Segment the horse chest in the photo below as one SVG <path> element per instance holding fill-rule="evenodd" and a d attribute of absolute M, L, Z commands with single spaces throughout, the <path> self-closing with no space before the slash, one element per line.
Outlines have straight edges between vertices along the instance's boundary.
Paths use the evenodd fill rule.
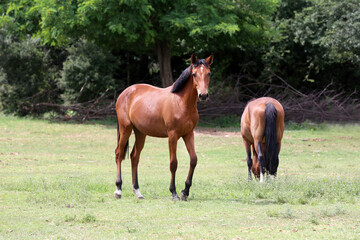
<path fill-rule="evenodd" d="M 186 116 L 176 119 L 174 126 L 174 128 L 179 134 L 180 135 L 185 135 L 193 130 L 197 124 L 198 120 L 198 115 L 196 114 L 197 115 Z"/>

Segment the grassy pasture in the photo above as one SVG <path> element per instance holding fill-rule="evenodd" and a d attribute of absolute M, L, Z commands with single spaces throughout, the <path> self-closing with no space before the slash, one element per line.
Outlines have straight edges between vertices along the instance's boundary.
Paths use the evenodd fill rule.
<path fill-rule="evenodd" d="M 256 181 L 248 182 L 244 148 L 237 128 L 227 132 L 198 129 L 195 138 L 198 162 L 188 202 L 172 202 L 169 190 L 170 177 L 167 139 L 147 138 L 140 160 L 139 171 L 140 189 L 146 200 L 136 200 L 131 190 L 130 159 L 123 161 L 123 196 L 120 200 L 113 197 L 116 173 L 114 155 L 116 132 L 114 123 L 81 124 L 55 123 L 41 120 L 23 119 L 0 115 L 0 239 L 261 239 L 360 239 L 360 159 L 359 155 L 360 125 L 321 125 L 291 126 L 286 130 L 281 154 L 277 181 L 263 184 Z M 183 189 L 189 165 L 189 157 L 181 139 L 178 145 L 178 156 L 179 162 L 176 181 L 178 193 Z M 135 139 L 131 136 L 130 147 Z"/>

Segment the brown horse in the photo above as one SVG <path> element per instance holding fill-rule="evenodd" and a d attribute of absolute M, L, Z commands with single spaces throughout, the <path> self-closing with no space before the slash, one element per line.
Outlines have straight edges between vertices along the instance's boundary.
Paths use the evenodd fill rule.
<path fill-rule="evenodd" d="M 120 198 L 122 193 L 121 163 L 128 148 L 128 140 L 133 129 L 135 136 L 135 141 L 134 146 L 130 155 L 131 159 L 133 192 L 140 199 L 144 199 L 139 190 L 137 167 L 138 169 L 139 158 L 147 135 L 155 137 L 168 138 L 171 178 L 169 189 L 174 200 L 180 199 L 177 194 L 175 184 L 175 174 L 178 164 L 176 154 L 177 144 L 178 138 L 183 138 L 188 152 L 190 156 L 190 168 L 185 184 L 185 188 L 181 193 L 181 200 L 187 200 L 192 182 L 193 175 L 197 162 L 197 157 L 194 145 L 194 129 L 198 122 L 199 118 L 197 107 L 197 100 L 207 100 L 208 96 L 208 89 L 210 78 L 210 67 L 213 61 L 213 54 L 206 59 L 198 60 L 194 54 L 191 57 L 191 65 L 186 69 L 182 73 L 172 86 L 165 88 L 159 88 L 144 84 L 136 84 L 129 87 L 123 91 L 117 99 L 116 108 L 118 123 L 118 143 L 115 152 L 117 168 L 117 177 L 116 184 L 117 188 L 114 194 L 116 198 Z"/>
<path fill-rule="evenodd" d="M 268 97 L 262 97 L 249 102 L 245 108 L 241 120 L 241 133 L 247 154 L 248 176 L 249 181 L 252 179 L 251 172 L 252 171 L 256 177 L 260 178 L 260 182 L 264 182 L 264 172 L 266 171 L 268 178 L 270 174 L 276 177 L 279 160 L 278 156 L 281 148 L 281 142 L 284 130 L 284 111 L 282 105 L 275 99 Z M 250 146 L 252 146 L 253 152 L 253 160 L 251 160 L 251 153 Z"/>

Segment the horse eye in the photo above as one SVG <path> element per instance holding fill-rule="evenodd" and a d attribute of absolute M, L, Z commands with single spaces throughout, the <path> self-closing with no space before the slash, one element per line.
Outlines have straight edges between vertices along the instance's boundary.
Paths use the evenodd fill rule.
<path fill-rule="evenodd" d="M 195 72 L 194 74 L 192 74 L 195 79 L 196 75 Z"/>
<path fill-rule="evenodd" d="M 210 72 L 206 75 L 211 76 L 211 72 Z"/>

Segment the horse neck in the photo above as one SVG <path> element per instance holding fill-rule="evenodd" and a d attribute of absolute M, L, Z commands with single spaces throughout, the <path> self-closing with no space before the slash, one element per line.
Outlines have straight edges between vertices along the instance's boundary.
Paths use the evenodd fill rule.
<path fill-rule="evenodd" d="M 183 100 L 185 104 L 187 109 L 192 110 L 197 107 L 198 96 L 196 88 L 194 88 L 193 82 L 193 78 L 190 74 L 190 76 L 185 86 L 184 87 L 182 92 L 183 96 Z"/>

